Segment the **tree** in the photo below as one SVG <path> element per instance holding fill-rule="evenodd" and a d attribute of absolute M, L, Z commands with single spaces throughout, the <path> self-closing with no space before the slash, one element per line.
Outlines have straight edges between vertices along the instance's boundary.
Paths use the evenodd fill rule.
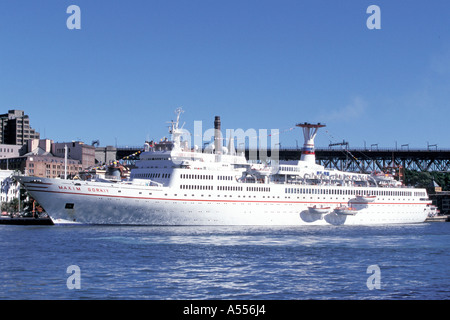
<path fill-rule="evenodd" d="M 450 190 L 450 172 L 439 172 L 435 171 L 431 172 L 422 172 L 405 169 L 405 184 L 411 186 L 423 188 L 427 188 L 431 186 L 433 180 L 441 187 L 444 192 Z"/>

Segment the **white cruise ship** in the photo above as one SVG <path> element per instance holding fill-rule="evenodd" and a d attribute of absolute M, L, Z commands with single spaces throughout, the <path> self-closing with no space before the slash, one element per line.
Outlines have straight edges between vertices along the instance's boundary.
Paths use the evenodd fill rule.
<path fill-rule="evenodd" d="M 325 125 L 304 123 L 296 125 L 302 127 L 305 141 L 300 161 L 293 164 L 257 164 L 248 162 L 243 154 L 237 154 L 233 144 L 225 148 L 220 138 L 216 135 L 214 146 L 207 151 L 184 147 L 180 140 L 183 131 L 179 128 L 180 110 L 175 121 L 171 122 L 172 141 L 167 140 L 153 146 L 147 145 L 127 180 L 120 181 L 93 179 L 89 181 L 56 179 L 28 176 L 15 177 L 42 206 L 53 219 L 62 219 L 84 223 L 101 224 L 178 225 L 358 225 L 407 223 L 419 223 L 425 221 L 430 203 L 425 189 L 406 187 L 387 174 L 375 175 L 340 171 L 329 169 L 315 163 L 314 139 L 318 129 Z M 220 133 L 220 117 L 215 118 L 215 131 Z"/>

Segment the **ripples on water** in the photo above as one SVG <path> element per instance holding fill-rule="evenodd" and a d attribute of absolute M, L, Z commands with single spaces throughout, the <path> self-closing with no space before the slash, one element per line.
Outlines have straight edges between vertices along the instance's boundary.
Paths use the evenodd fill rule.
<path fill-rule="evenodd" d="M 448 250 L 450 223 L 433 223 L 413 225 L 365 227 L 334 226 L 320 227 L 190 227 L 68 226 L 35 227 L 27 226 L 0 226 L 1 247 L 0 278 L 0 299 L 281 299 L 285 300 L 302 299 L 450 299 L 450 277 L 446 268 L 450 262 Z M 68 290 L 66 283 L 69 274 L 65 272 L 69 265 L 78 265 L 81 271 L 81 289 Z M 369 290 L 366 284 L 369 275 L 366 269 L 371 265 L 378 265 L 381 271 L 381 289 Z"/>

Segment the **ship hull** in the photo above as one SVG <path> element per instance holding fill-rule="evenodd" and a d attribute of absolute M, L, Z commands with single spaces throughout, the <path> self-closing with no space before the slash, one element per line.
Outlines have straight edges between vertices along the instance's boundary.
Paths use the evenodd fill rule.
<path fill-rule="evenodd" d="M 139 225 L 288 225 L 292 226 L 309 225 L 359 225 L 417 223 L 424 222 L 427 216 L 425 202 L 413 201 L 406 202 L 396 201 L 386 202 L 378 201 L 370 203 L 351 203 L 358 211 L 353 215 L 342 215 L 332 212 L 320 215 L 309 212 L 308 207 L 314 205 L 324 205 L 334 207 L 352 199 L 333 199 L 317 198 L 305 200 L 285 197 L 275 187 L 271 197 L 253 196 L 230 192 L 227 195 L 198 190 L 181 190 L 171 187 L 154 187 L 110 182 L 95 182 L 41 178 L 20 176 L 16 178 L 39 203 L 53 219 L 62 219 L 90 224 Z"/>

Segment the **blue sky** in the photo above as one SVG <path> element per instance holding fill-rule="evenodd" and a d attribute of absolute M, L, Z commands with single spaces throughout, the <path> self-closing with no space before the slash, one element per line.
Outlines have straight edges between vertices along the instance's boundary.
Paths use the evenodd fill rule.
<path fill-rule="evenodd" d="M 168 134 L 165 122 L 174 118 L 174 110 L 182 105 L 185 128 L 193 131 L 193 120 L 203 120 L 203 128 L 212 127 L 215 115 L 221 115 L 222 128 L 280 129 L 281 146 L 293 146 L 304 143 L 300 129 L 285 131 L 299 122 L 324 122 L 328 126 L 319 132 L 315 145 L 322 146 L 345 139 L 353 147 L 376 144 L 380 147 L 399 147 L 403 144 L 424 148 L 429 144 L 437 144 L 439 148 L 450 148 L 449 133 L 450 107 L 450 2 L 439 0 L 384 1 L 378 0 L 317 1 L 309 0 L 176 0 L 88 1 L 82 0 L 10 1 L 0 0 L 0 113 L 12 109 L 23 109 L 30 117 L 32 126 L 44 137 L 59 141 L 81 140 L 88 143 L 99 138 L 101 145 L 142 145 L 147 138 L 159 139 Z M 74 4 L 81 8 L 81 30 L 70 30 L 66 27 L 67 7 Z M 373 3 L 381 8 L 381 30 L 369 30 L 366 25 L 369 15 L 365 10 Z"/>

